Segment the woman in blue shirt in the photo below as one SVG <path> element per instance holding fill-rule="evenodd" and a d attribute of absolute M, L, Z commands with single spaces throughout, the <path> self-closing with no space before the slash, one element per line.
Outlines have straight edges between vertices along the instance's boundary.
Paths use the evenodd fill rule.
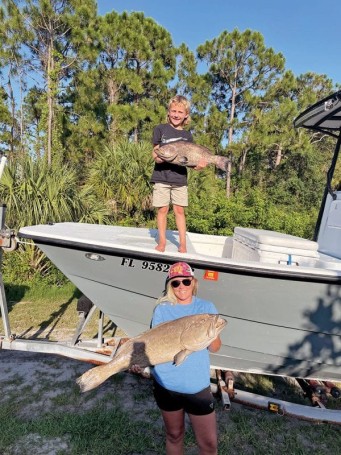
<path fill-rule="evenodd" d="M 191 353 L 183 363 L 177 366 L 171 362 L 156 365 L 153 369 L 154 383 L 154 396 L 162 414 L 166 430 L 166 455 L 178 455 L 183 454 L 183 445 L 185 430 L 185 412 L 189 416 L 198 445 L 200 455 L 217 455 L 217 434 L 216 417 L 214 407 L 214 401 L 210 387 L 210 365 L 209 352 L 217 352 L 222 344 L 219 336 L 204 350 Z M 165 295 L 159 299 L 154 311 L 152 321 L 152 327 L 164 322 L 174 320 L 184 316 L 207 313 L 218 314 L 217 310 L 212 302 L 206 301 L 197 297 L 198 283 L 190 266 L 184 262 L 178 262 L 170 267 L 167 279 Z"/>

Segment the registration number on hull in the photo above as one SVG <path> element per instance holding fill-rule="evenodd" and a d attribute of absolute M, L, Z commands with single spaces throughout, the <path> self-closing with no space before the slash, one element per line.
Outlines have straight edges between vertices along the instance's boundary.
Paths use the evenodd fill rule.
<path fill-rule="evenodd" d="M 140 266 L 141 269 L 168 273 L 170 265 L 156 262 L 148 261 L 135 261 L 135 260 L 131 258 L 123 257 L 121 261 L 121 266 L 130 267 L 136 267 L 136 265 Z"/>

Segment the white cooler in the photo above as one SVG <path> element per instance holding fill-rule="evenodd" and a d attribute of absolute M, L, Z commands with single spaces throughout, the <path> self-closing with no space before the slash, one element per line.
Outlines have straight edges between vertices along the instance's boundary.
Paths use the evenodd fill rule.
<path fill-rule="evenodd" d="M 281 264 L 309 266 L 314 266 L 319 257 L 317 242 L 290 235 L 267 230 L 237 227 L 234 229 L 232 255 L 232 259 L 250 261 L 256 261 L 264 263 Z"/>

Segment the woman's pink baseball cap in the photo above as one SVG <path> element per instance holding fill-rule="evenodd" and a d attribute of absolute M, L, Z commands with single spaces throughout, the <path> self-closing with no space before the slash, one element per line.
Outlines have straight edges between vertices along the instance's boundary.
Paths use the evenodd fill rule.
<path fill-rule="evenodd" d="M 190 265 L 184 262 L 177 262 L 170 267 L 167 278 L 167 281 L 177 277 L 194 277 L 194 273 Z"/>

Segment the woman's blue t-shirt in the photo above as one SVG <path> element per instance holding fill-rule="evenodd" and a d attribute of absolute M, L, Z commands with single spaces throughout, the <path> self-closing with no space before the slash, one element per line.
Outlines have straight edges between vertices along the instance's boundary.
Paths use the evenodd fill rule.
<path fill-rule="evenodd" d="M 154 366 L 153 370 L 154 377 L 157 382 L 166 389 L 182 393 L 197 393 L 210 385 L 210 365 L 209 352 L 207 348 L 191 353 L 184 362 L 177 366 L 172 362 L 164 363 Z M 174 304 L 167 302 L 162 302 L 155 307 L 152 320 L 152 327 L 164 322 L 174 320 L 185 316 L 208 313 L 213 314 L 219 314 L 213 303 L 199 298 L 195 296 L 190 304 Z"/>

